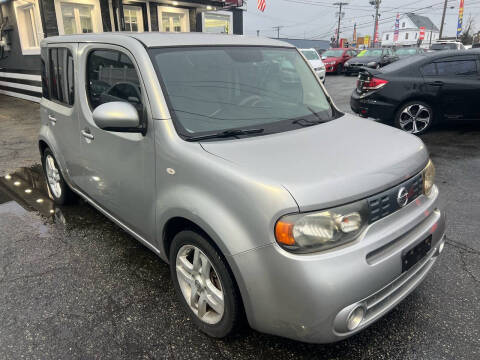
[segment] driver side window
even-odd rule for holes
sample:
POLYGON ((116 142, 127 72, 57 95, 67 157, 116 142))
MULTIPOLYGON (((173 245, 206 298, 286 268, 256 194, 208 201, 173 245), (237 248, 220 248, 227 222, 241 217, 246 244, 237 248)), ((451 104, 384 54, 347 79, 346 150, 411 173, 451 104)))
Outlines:
POLYGON ((98 106, 105 103, 117 101, 129 102, 136 108, 140 116, 143 109, 142 102, 140 81, 136 70, 132 62, 128 56, 120 51, 112 50, 94 50, 89 55, 87 61, 87 93, 92 111, 98 106))

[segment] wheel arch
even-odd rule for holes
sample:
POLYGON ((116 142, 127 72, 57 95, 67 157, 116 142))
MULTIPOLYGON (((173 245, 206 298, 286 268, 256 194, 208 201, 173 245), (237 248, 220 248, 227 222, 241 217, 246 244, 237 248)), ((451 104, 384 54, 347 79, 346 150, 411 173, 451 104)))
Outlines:
POLYGON ((438 113, 435 100, 434 97, 426 95, 417 94, 413 94, 405 98, 395 107, 394 112, 394 118, 393 120, 395 121, 399 110, 406 104, 410 102, 416 101, 420 101, 425 103, 429 105, 432 109, 434 114, 434 121, 437 117, 437 113, 438 113))
POLYGON ((189 230, 196 232, 203 236, 217 251, 224 261, 229 272, 233 280, 235 288, 240 295, 240 299, 243 315, 248 316, 249 311, 246 310, 250 307, 247 295, 246 297, 245 287, 241 275, 233 262, 231 261, 232 257, 225 254, 222 250, 218 243, 214 240, 214 236, 211 236, 208 231, 204 230, 204 227, 200 225, 195 221, 183 216, 175 216, 167 220, 162 231, 161 254, 163 254, 168 262, 170 257, 170 247, 175 235, 182 231, 189 230))

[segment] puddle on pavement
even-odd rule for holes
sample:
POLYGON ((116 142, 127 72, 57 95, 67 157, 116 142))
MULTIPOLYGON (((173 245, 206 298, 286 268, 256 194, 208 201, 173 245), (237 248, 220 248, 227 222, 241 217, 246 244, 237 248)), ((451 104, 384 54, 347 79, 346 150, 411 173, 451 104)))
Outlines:
MULTIPOLYGON (((86 205, 83 201, 79 201, 78 206, 60 207, 55 204, 50 198, 42 167, 39 164, 34 166, 21 168, 14 172, 0 177, 0 217, 3 214, 10 214, 22 216, 30 212, 35 212, 40 214, 47 222, 65 225, 76 225, 88 223, 91 221, 98 221, 100 215, 90 207, 86 205)), ((38 223, 40 232, 47 232, 46 226, 38 223)))

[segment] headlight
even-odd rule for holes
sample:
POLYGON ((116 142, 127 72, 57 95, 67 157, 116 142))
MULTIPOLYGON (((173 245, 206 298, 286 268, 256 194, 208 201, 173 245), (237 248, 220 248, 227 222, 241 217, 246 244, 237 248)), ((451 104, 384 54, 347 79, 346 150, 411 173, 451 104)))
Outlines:
POLYGON ((366 65, 369 67, 376 67, 377 66, 377 62, 370 62, 366 65))
POLYGON ((362 200, 354 203, 318 212, 289 215, 283 217, 278 220, 275 227, 275 233, 276 239, 280 246, 289 251, 297 253, 306 253, 322 251, 331 248, 353 241, 360 235, 368 223, 369 208, 366 200, 362 200))
POLYGON ((431 193, 434 184, 435 172, 435 168, 433 163, 430 159, 423 171, 423 191, 425 195, 429 196, 431 193))
POLYGON ((314 69, 315 71, 319 71, 324 70, 324 67, 319 67, 314 69))
POLYGON ((345 62, 344 65, 346 67, 350 66, 350 63, 349 62, 345 62))

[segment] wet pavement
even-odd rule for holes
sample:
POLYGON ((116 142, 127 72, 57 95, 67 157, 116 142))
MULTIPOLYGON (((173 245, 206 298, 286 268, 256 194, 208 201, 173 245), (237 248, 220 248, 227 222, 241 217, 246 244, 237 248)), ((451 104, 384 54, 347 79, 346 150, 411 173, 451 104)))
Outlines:
MULTIPOLYGON (((22 164, 12 171, 15 160, 6 157, 3 147, 9 140, 8 135, 0 131, 0 160, 0 167, 0 222, 0 359, 35 358, 89 359, 94 358, 130 359, 134 358, 211 359, 292 359, 296 358, 327 359, 478 359, 480 353, 480 124, 465 124, 461 126, 449 124, 423 136, 437 168, 437 182, 448 212, 447 244, 443 253, 424 282, 394 310, 360 334, 339 343, 327 345, 309 345, 259 333, 245 326, 240 332, 225 340, 211 339, 200 333, 189 320, 176 300, 167 265, 135 240, 82 200, 71 206, 57 207, 50 201, 40 165, 25 168, 22 164)), ((339 107, 346 110, 355 78, 327 77, 327 87, 339 107)), ((13 133, 23 135, 15 139, 18 149, 37 149, 30 142, 35 124, 26 125, 8 118, 8 123, 13 133)), ((25 153, 21 164, 38 162, 38 155, 33 153, 30 160, 25 153)))

